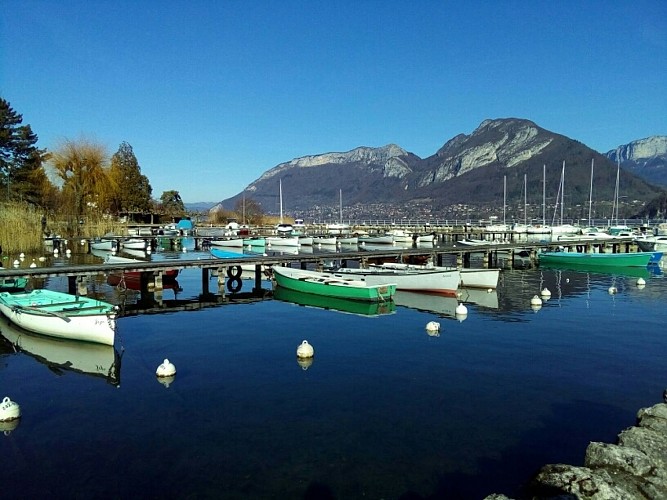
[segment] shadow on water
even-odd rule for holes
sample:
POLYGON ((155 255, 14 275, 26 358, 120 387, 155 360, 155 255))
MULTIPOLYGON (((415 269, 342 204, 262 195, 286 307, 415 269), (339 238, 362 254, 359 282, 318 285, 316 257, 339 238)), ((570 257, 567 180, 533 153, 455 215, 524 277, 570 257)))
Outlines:
POLYGON ((626 411, 610 405, 596 404, 585 401, 575 401, 568 403, 557 403, 553 405, 551 415, 544 420, 541 428, 529 431, 515 446, 505 451, 499 459, 491 460, 485 459, 478 462, 478 473, 474 475, 455 473, 441 475, 432 494, 424 496, 412 491, 407 491, 396 498, 400 500, 438 500, 442 499, 467 500, 481 499, 493 493, 501 493, 518 500, 534 498, 535 492, 531 490, 530 481, 544 464, 563 463, 582 466, 586 448, 591 441, 616 442, 616 437, 621 430, 634 424, 634 415, 628 415, 626 411))

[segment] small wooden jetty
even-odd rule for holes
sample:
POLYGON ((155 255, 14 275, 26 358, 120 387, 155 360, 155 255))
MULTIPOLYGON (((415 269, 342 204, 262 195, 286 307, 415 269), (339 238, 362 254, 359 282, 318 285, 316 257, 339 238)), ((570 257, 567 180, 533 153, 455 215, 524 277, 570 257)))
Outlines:
POLYGON ((264 292, 261 287, 263 271, 271 266, 299 264, 304 270, 307 266, 324 267, 335 261, 345 268, 351 260, 362 266, 374 262, 417 262, 430 259, 437 265, 469 267, 473 254, 482 261, 483 268, 496 266, 500 257, 511 263, 511 267, 515 267, 515 259, 520 259, 523 265, 535 263, 538 250, 550 250, 561 246, 576 251, 593 251, 613 253, 622 253, 636 251, 636 247, 631 238, 615 239, 544 242, 493 242, 472 246, 464 246, 458 242, 426 248, 421 247, 403 248, 386 245, 386 249, 340 251, 309 254, 252 256, 240 254, 238 258, 218 259, 214 258, 178 259, 127 262, 110 264, 104 263, 32 268, 0 268, 0 278, 35 278, 68 277, 68 293, 86 295, 88 283, 101 275, 132 273, 141 273, 141 291, 162 292, 165 273, 170 270, 200 269, 201 273, 202 297, 210 297, 209 284, 211 277, 217 277, 218 292, 223 302, 226 298, 225 281, 232 295, 240 289, 241 266, 255 265, 253 293, 261 297, 264 292))

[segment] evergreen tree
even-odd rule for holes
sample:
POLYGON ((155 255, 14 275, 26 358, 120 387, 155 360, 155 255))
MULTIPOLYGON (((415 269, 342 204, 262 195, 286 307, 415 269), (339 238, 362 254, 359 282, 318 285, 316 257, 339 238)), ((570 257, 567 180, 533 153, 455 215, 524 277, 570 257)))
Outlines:
POLYGON ((23 117, 12 108, 9 102, 0 97, 0 187, 5 194, 6 199, 20 199, 35 203, 41 203, 43 197, 42 188, 47 185, 46 175, 41 167, 45 156, 45 151, 38 149, 35 145, 38 139, 36 134, 32 132, 30 125, 22 125, 23 117))
POLYGON ((149 212, 151 209, 151 200, 152 188, 148 179, 145 175, 141 174, 141 170, 136 157, 133 152, 132 146, 126 142, 122 142, 118 150, 111 158, 110 176, 118 187, 114 200, 114 207, 116 211, 139 212, 149 212))
POLYGON ((161 204, 163 209, 166 214, 171 215, 175 215, 179 216, 185 214, 185 209, 184 204, 182 200, 178 191, 172 190, 164 191, 160 199, 161 204))

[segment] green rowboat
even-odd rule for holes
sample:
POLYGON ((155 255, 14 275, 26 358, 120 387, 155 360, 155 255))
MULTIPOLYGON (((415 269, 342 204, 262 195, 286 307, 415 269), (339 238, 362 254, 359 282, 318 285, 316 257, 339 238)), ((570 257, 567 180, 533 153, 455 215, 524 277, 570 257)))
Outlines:
POLYGON ((273 276, 278 286, 297 291, 317 295, 363 301, 374 302, 390 300, 396 290, 396 284, 389 282, 381 284, 370 285, 354 277, 336 277, 313 271, 302 270, 293 268, 275 266, 273 270, 273 276))
POLYGON ((592 253, 570 252, 543 252, 538 254, 539 263, 550 264, 575 265, 579 267, 583 267, 589 265, 596 268, 603 267, 646 267, 653 256, 653 252, 615 253, 592 253))

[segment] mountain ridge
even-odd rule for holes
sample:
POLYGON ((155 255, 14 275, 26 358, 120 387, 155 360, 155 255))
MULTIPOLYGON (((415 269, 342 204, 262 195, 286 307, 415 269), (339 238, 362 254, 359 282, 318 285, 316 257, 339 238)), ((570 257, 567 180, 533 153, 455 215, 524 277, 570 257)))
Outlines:
MULTIPOLYGON (((362 146, 346 152, 336 152, 305 156, 281 163, 265 172, 242 192, 221 202, 222 208, 231 209, 243 196, 253 198, 268 213, 278 213, 278 178, 282 181, 283 203, 291 212, 338 204, 338 191, 345 193, 346 205, 384 203, 402 204, 419 202, 430 205, 434 212, 456 204, 498 205, 503 202, 503 179, 507 181, 507 203, 523 202, 524 175, 532 205, 538 203, 535 195, 539 193, 540 205, 543 181, 552 199, 560 182, 562 162, 566 164, 566 195, 570 204, 587 203, 589 198, 591 160, 595 162, 595 197, 610 200, 614 195, 617 166, 611 159, 575 140, 540 127, 532 121, 518 118, 485 119, 471 134, 459 134, 449 140, 431 156, 423 159, 395 144, 390 144, 377 148, 362 146)), ((625 198, 647 201, 663 191, 627 170, 622 170, 619 175, 625 198)), ((645 151, 652 146, 642 145, 633 151, 645 151)))

